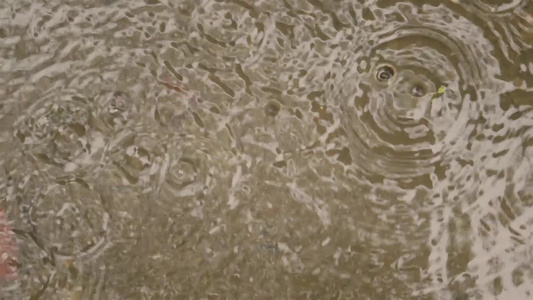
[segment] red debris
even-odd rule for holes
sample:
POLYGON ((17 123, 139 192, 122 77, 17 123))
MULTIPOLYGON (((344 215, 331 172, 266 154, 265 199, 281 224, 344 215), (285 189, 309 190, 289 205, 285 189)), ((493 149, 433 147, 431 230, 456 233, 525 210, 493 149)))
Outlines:
POLYGON ((159 83, 162 84, 168 88, 174 90, 179 93, 186 94, 186 93, 183 87, 181 87, 179 82, 174 78, 167 74, 166 76, 163 76, 163 80, 158 80, 159 83))
POLYGON ((18 276, 18 248, 17 243, 14 236, 14 233, 8 224, 8 219, 4 212, 0 209, 0 280, 5 279, 16 279, 18 276))

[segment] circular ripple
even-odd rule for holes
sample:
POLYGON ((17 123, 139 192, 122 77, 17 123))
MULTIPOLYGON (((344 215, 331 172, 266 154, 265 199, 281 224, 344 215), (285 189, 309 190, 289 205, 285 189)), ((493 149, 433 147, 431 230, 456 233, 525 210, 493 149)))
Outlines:
MULTIPOLYGON (((89 99, 71 94, 66 93, 57 98, 55 94, 46 95, 36 101, 27 109, 25 114, 16 121, 14 125, 13 136, 22 143, 23 149, 22 153, 12 153, 16 156, 20 154, 24 155, 26 160, 34 161, 39 170, 46 171, 42 176, 49 176, 53 171, 56 177, 62 168, 70 172, 76 169, 76 163, 87 165, 87 162, 98 157, 93 156, 96 152, 95 139, 99 139, 98 134, 91 125, 91 116, 92 105, 89 99)), ((89 166, 82 171, 89 171, 89 166)))
MULTIPOLYGON (((202 198, 206 195, 221 195, 223 186, 228 186, 235 171, 234 165, 236 161, 231 152, 218 143, 211 139, 196 136, 182 135, 169 144, 166 158, 158 175, 158 188, 159 193, 163 199, 182 199, 197 200, 202 198)), ((186 201, 182 204, 193 205, 190 201, 186 201)))
POLYGON ((123 92, 119 91, 115 91, 111 92, 107 91, 96 97, 96 100, 99 105, 98 116, 105 124, 116 129, 122 127, 127 123, 129 114, 132 112, 132 108, 134 105, 130 96, 123 92))
POLYGON ((514 12, 513 11, 518 8, 523 7, 530 1, 528 0, 474 0, 470 2, 481 10, 486 13, 495 14, 501 14, 514 12))
MULTIPOLYGON (((194 200, 205 195, 218 195, 219 183, 231 180, 234 160, 233 153, 214 139, 197 135, 191 135, 167 132, 163 130, 156 131, 147 129, 139 132, 128 129, 117 133, 115 138, 108 147, 108 157, 98 175, 98 180, 107 185, 112 182, 118 193, 120 188, 137 187, 141 189, 143 194, 152 194, 160 207, 180 207, 180 203, 190 204, 182 199, 194 200), (169 201, 173 203, 162 204, 169 201)), ((227 194, 226 190, 223 194, 227 194)))
POLYGON ((357 158, 356 164, 372 174, 378 174, 388 178, 402 178, 419 176, 432 173, 436 162, 442 160, 450 146, 462 141, 471 129, 467 124, 470 116, 475 115, 478 108, 476 101, 491 102, 497 99, 489 95, 499 69, 497 61, 490 55, 491 44, 482 38, 483 31, 467 20, 441 8, 427 7, 419 10, 405 2, 373 14, 382 18, 361 31, 361 48, 352 55, 352 67, 343 74, 339 94, 340 104, 346 120, 345 126, 352 141, 351 145, 357 158), (403 16, 402 20, 389 21, 399 14, 403 16), (374 28, 378 23, 385 24, 382 28, 374 28))
POLYGON ((491 0, 476 0, 461 2, 463 8, 482 20, 485 24, 484 28, 486 36, 497 44, 494 55, 506 59, 505 64, 511 61, 511 64, 502 66, 504 74, 517 65, 516 60, 517 55, 520 56, 522 52, 531 48, 531 41, 533 34, 533 14, 531 9, 532 5, 530 0, 507 0, 503 1, 491 0))
POLYGON ((89 256, 93 255, 106 244, 105 237, 107 229, 108 216, 98 193, 93 190, 86 182, 79 178, 70 178, 66 179, 58 179, 56 183, 51 184, 44 189, 35 205, 31 211, 31 218, 37 229, 37 236, 49 249, 56 248, 56 255, 67 256, 89 256))

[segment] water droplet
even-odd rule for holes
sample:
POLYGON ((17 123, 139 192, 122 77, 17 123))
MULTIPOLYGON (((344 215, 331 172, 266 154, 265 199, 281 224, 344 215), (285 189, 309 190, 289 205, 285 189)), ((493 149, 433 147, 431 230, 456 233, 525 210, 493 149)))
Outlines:
POLYGON ((422 85, 416 84, 418 85, 413 86, 411 90, 411 94, 416 97, 421 97, 425 95, 426 93, 424 87, 422 85))
POLYGON ((279 112, 281 108, 281 106, 279 102, 275 101, 271 101, 266 105, 265 110, 266 114, 270 116, 276 116, 279 112))
POLYGON ((385 65, 378 68, 376 75, 377 80, 382 81, 387 81, 394 77, 395 72, 393 68, 391 66, 385 65))

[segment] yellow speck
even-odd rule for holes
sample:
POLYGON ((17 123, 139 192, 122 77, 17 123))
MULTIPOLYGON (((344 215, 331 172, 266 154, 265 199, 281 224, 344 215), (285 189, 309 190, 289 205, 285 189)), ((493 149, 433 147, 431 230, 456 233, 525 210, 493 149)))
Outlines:
POLYGON ((432 102, 438 98, 439 97, 443 95, 446 89, 446 86, 442 85, 441 84, 438 89, 434 96, 433 96, 431 100, 432 102))

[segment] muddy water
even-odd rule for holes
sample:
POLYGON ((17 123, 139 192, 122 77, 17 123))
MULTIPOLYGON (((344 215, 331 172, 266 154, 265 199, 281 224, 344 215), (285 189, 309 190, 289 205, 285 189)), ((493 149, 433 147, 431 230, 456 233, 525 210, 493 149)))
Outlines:
POLYGON ((0 278, 0 299, 532 299, 533 289, 533 4, 530 0, 364 1, 283 1, 147 0, 53 1, 6 0, 0 6, 0 204, 18 244, 17 279, 0 278))

